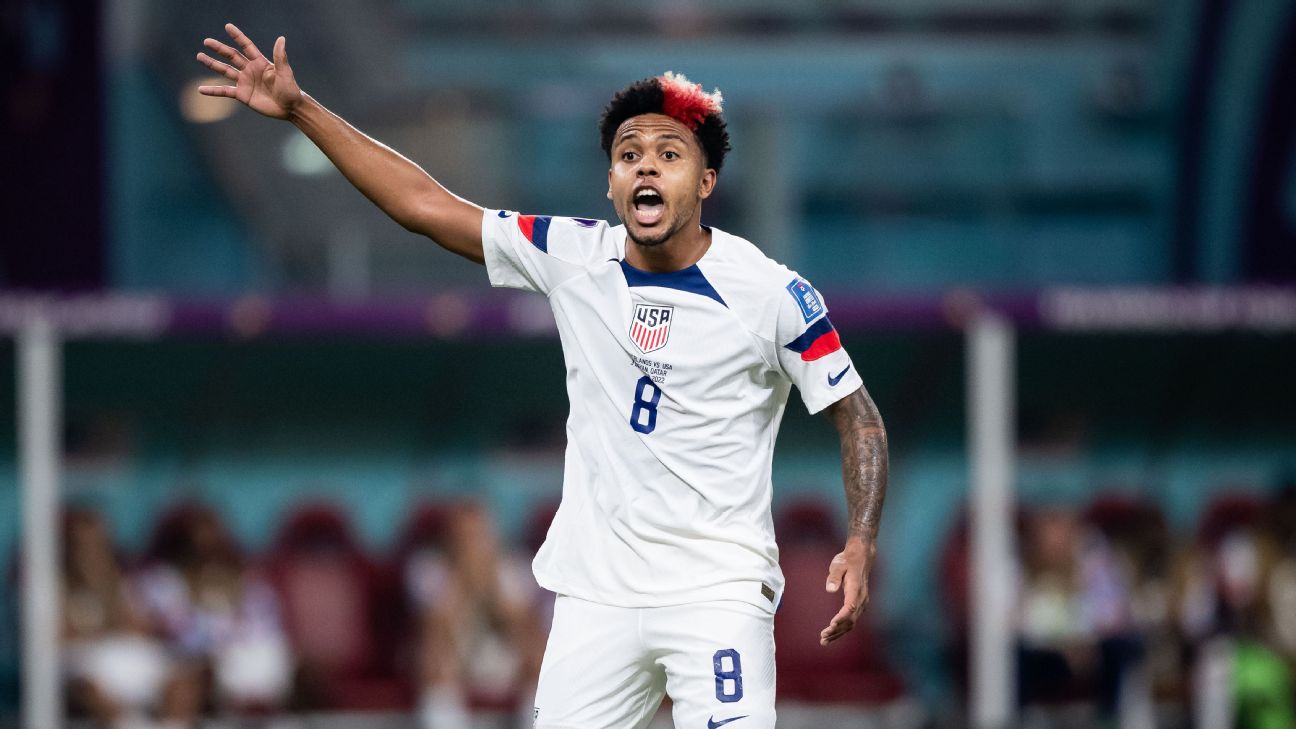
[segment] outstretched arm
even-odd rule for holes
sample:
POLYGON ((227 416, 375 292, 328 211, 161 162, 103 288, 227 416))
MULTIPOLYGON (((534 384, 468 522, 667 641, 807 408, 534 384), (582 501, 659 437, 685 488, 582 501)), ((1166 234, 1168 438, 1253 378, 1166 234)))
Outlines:
POLYGON ((849 632, 869 601, 868 580, 876 552, 876 540, 888 479, 888 451, 887 436, 881 416, 865 388, 861 388, 830 406, 827 411, 840 435, 843 476, 849 519, 847 539, 844 550, 834 557, 830 565, 826 586, 828 592, 843 591, 843 606, 820 635, 821 645, 827 645, 849 632))
POLYGON ((483 262, 481 231, 483 209, 451 193, 412 161, 364 134, 300 90, 287 58, 285 37, 279 36, 273 48, 273 63, 233 23, 224 26, 239 50, 209 37, 204 42, 205 47, 225 58, 225 63, 199 52, 197 60, 236 84, 232 86, 201 86, 199 93, 236 99, 264 116, 291 121, 316 144, 354 186, 405 229, 427 236, 448 250, 479 263, 483 262))

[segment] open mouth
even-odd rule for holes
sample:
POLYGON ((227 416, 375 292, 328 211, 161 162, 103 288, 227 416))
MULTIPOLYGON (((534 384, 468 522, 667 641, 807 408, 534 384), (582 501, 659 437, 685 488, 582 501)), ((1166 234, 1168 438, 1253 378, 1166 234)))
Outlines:
POLYGON ((642 188, 635 193, 633 200, 634 218, 639 225, 650 226, 660 221, 664 213, 664 201, 659 192, 650 188, 642 188))

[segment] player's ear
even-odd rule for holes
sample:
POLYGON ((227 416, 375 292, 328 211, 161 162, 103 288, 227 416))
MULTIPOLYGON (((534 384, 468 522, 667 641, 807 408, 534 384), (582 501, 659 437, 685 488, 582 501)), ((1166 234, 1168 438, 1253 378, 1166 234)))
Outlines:
POLYGON ((608 186, 607 197, 610 201, 612 198, 612 170, 613 169, 609 168, 608 173, 608 186))
POLYGON ((705 169, 699 184, 699 195, 700 199, 705 199, 709 197, 713 191, 716 183, 718 174, 714 168, 705 169))

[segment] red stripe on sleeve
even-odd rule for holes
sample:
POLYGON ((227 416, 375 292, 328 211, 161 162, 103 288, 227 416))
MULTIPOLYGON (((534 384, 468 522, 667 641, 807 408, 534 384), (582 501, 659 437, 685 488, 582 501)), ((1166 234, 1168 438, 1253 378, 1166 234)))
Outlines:
POLYGON ((519 228, 529 242, 533 242, 533 228, 535 220, 535 215, 517 215, 517 223, 519 228))
POLYGON ((825 356, 842 348, 839 336, 835 329, 831 329, 817 338, 800 356, 803 361, 812 362, 825 356))

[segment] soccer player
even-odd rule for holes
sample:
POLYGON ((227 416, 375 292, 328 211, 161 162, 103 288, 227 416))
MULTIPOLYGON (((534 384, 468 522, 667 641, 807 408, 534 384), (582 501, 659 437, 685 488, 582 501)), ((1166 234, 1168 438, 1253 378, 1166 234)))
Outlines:
POLYGON ((328 156, 353 185, 402 226, 486 267, 491 284, 543 293, 553 310, 565 357, 570 410, 562 503, 533 566, 538 583, 558 595, 535 700, 535 726, 569 729, 623 729, 647 725, 665 693, 672 698, 676 727, 766 729, 775 726, 773 612, 784 597, 770 512, 772 452, 790 387, 796 384, 810 412, 826 410, 839 432, 849 523, 845 548, 829 563, 825 589, 843 594, 843 605, 817 637, 825 647, 851 630, 864 607, 887 479, 887 442, 882 420, 830 321, 824 301, 812 285, 741 238, 701 224, 701 204, 713 193, 729 144, 719 96, 670 73, 634 83, 614 96, 601 119, 601 143, 610 160, 606 192, 622 225, 591 219, 542 216, 481 208, 450 193, 418 166, 350 126, 300 89, 279 36, 270 60, 233 24, 225 26, 237 49, 208 37, 203 43, 224 62, 200 52, 197 59, 235 85, 200 87, 200 93, 237 99, 259 113, 293 123, 328 156))

